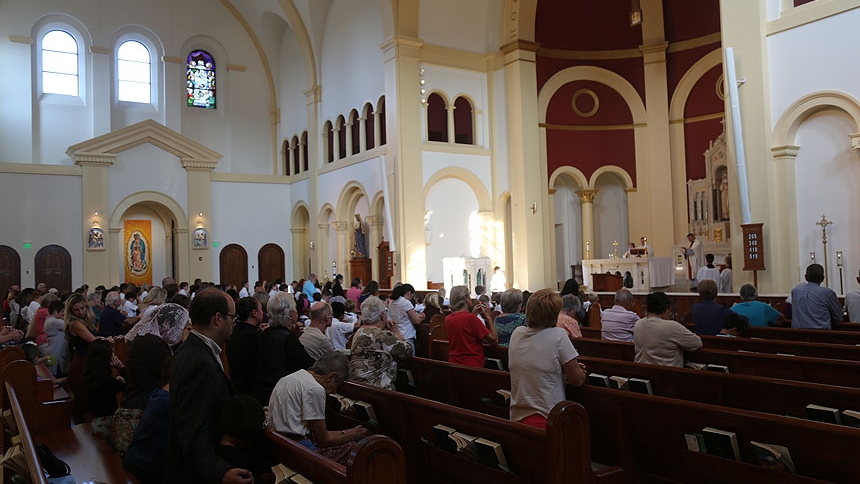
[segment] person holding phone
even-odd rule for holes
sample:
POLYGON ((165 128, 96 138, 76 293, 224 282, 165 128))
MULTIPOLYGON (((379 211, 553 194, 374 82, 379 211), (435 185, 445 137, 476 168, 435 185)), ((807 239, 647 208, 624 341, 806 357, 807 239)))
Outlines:
POLYGON ((466 286, 456 286, 451 289, 450 300, 453 312, 447 316, 445 322, 449 343, 449 362, 478 367, 484 367, 485 358, 483 345, 485 342, 492 345, 498 344, 498 336, 496 328, 493 322, 493 315, 488 305, 481 303, 474 304, 466 286), (483 322, 477 317, 479 313, 483 318, 483 322))

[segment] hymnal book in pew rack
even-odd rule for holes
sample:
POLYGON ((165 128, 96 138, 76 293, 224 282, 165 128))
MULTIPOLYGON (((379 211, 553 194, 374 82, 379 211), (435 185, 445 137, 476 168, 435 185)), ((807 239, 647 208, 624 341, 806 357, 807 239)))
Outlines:
POLYGON ((752 448, 755 454, 756 464, 766 468, 781 470, 790 473, 795 474, 796 470, 787 447, 774 444, 767 444, 751 441, 752 448))
POLYGON ((842 420, 843 424, 848 426, 860 428, 860 412, 852 410, 844 410, 842 413, 842 420))
POLYGON ((841 425, 841 419, 838 409, 812 404, 806 406, 807 419, 818 421, 820 422, 841 425))
POLYGON ((701 430, 704 438, 707 454, 735 460, 740 460, 740 455, 736 433, 715 428, 707 427, 701 430))
POLYGON ((500 468, 504 470, 508 470, 508 466, 501 444, 482 438, 477 438, 474 442, 480 462, 491 467, 500 468))
POLYGON ((608 376, 596 373, 588 373, 587 378, 588 384, 591 385, 600 387, 605 388, 609 388, 610 384, 609 378, 608 376))
POLYGON ((628 378, 627 383, 630 391, 644 394, 653 395, 653 391, 650 380, 645 379, 633 378, 628 378))

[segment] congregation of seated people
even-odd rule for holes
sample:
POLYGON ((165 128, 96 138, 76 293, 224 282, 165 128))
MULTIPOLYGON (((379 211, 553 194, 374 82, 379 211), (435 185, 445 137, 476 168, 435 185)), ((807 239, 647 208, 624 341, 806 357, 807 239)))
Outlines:
MULTIPOLYGON (((26 289, 13 286, 4 301, 0 345, 30 345, 33 363, 46 364, 56 381, 66 386, 72 396, 71 410, 75 422, 92 422, 93 434, 102 435, 124 456, 125 467, 143 482, 252 482, 268 473, 258 451, 263 406, 268 406, 268 427, 335 461, 345 463, 352 447, 368 433, 362 426, 331 430, 325 420, 326 397, 347 380, 395 390, 398 363, 415 356, 427 356, 431 325, 443 325, 448 338, 450 363, 484 368, 486 345, 509 346, 509 365, 512 388, 510 419, 544 429, 551 408, 565 397, 565 384, 583 385, 586 373, 576 350, 589 306, 598 314, 603 339, 635 343, 635 362, 683 367, 685 353, 703 346, 697 334, 742 337, 749 326, 780 325, 783 316, 766 304, 758 302, 755 286, 741 286, 741 301, 730 308, 716 303, 717 283, 705 278, 697 286, 703 301, 692 308, 695 333, 670 317, 671 298, 661 291, 647 295, 646 316, 637 315, 633 293, 624 288, 615 293, 612 307, 600 309, 596 295, 583 294, 573 278, 559 291, 543 289, 531 294, 513 287, 485 295, 483 287, 456 286, 419 295, 411 284, 396 284, 389 295, 381 294, 378 282, 355 279, 344 289, 342 275, 323 285, 313 273, 305 279, 222 286, 197 280, 192 284, 165 278, 160 286, 125 284, 113 287, 82 287, 67 295, 42 286, 26 289), (112 352, 117 343, 126 346, 121 355, 112 352)), ((805 327, 828 326, 837 320, 828 289, 820 287, 820 266, 807 269, 807 283, 791 291, 795 309, 805 327)))

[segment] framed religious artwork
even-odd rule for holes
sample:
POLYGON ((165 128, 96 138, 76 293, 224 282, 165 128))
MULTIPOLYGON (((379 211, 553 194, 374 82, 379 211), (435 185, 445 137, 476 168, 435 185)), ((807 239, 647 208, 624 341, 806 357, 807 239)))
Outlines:
POLYGON ((105 239, 103 230, 99 228, 95 227, 89 230, 87 236, 87 251, 105 251, 105 239))
POLYGON ((192 245, 193 249, 204 249, 208 248, 208 233, 204 228, 200 227, 193 231, 192 245))

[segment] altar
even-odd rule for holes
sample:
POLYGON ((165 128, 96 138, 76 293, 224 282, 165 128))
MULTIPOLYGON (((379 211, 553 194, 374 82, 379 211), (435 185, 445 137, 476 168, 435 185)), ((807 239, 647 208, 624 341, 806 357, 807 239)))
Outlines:
POLYGON ((590 288, 593 287, 592 274, 610 273, 619 275, 624 278, 625 286, 634 291, 649 291, 653 288, 672 286, 675 281, 675 262, 673 258, 663 257, 637 257, 633 258, 611 259, 591 259, 582 261, 583 273, 583 283, 590 288))

